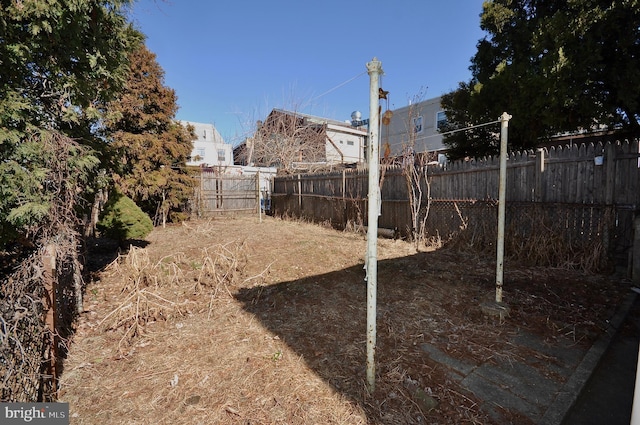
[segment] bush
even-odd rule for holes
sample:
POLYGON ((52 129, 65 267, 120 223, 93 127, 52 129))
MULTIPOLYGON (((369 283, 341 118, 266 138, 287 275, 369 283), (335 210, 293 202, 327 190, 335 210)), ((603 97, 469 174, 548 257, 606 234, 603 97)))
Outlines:
POLYGON ((131 198, 117 192, 111 194, 102 214, 97 226, 103 236, 121 241, 132 239, 144 239, 153 229, 153 224, 149 216, 140 209, 131 198))

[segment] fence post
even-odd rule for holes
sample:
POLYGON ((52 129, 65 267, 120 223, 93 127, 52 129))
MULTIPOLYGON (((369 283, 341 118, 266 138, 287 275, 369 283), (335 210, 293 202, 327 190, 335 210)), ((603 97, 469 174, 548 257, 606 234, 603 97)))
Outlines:
POLYGON ((200 169, 200 187, 198 199, 198 218, 200 218, 203 216, 204 204, 203 196, 204 190, 204 171, 202 167, 200 169))
POLYGON ((259 218, 259 221, 261 224, 262 220, 262 213, 261 208, 262 210, 261 199, 261 188, 260 177, 260 173, 259 169, 256 173, 256 182, 257 202, 257 206, 259 218))
POLYGON ((298 213, 298 217, 301 217, 302 213, 302 209, 301 206, 302 202, 301 183, 301 177, 299 173, 297 176, 298 201, 298 204, 299 208, 298 213))
POLYGON ((45 291, 46 300, 45 304, 47 308, 46 312, 45 323, 51 334, 51 342, 49 363, 48 368, 51 375, 52 391, 57 391, 57 360, 58 354, 57 350, 58 338, 56 314, 56 307, 57 303, 56 296, 56 281, 57 277, 56 268, 56 245, 52 243, 46 246, 42 259, 44 271, 43 272, 43 280, 45 291))
POLYGON ((535 202, 542 202, 544 199, 543 186, 544 188, 543 179, 545 168, 545 148, 541 148, 537 150, 536 156, 535 171, 535 176, 534 199, 535 202))
POLYGON ((346 193, 346 170, 343 169, 342 172, 342 222, 344 227, 346 228, 348 220, 347 208, 346 193))
POLYGON ((614 203, 615 184, 616 154, 615 144, 611 142, 607 142, 604 153, 605 155, 605 204, 610 205, 614 203))
POLYGON ((224 182, 221 175, 220 169, 219 168, 216 174, 216 183, 218 191, 217 192, 217 198, 218 202, 217 206, 220 210, 224 208, 224 182))

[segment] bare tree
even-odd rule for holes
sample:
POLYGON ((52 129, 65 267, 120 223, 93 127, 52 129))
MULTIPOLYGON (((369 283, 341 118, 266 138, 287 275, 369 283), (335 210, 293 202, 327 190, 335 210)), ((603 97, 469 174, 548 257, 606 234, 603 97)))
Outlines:
POLYGON ((327 141, 326 124, 309 116, 293 111, 274 109, 269 115, 264 122, 258 121, 254 136, 246 140, 245 154, 249 157, 248 161, 252 162, 258 165, 279 167, 280 172, 290 174, 300 167, 307 169, 322 167, 326 166, 326 145, 327 141))
POLYGON ((408 139, 403 145, 402 158, 402 167, 405 178, 409 200, 412 221, 411 238, 417 252, 425 241, 426 237, 426 221, 428 217, 431 202, 430 189, 430 180, 428 176, 428 165, 429 152, 421 152, 417 153, 415 149, 418 130, 416 127, 416 121, 420 115, 419 106, 425 93, 422 91, 411 99, 406 124, 408 139))

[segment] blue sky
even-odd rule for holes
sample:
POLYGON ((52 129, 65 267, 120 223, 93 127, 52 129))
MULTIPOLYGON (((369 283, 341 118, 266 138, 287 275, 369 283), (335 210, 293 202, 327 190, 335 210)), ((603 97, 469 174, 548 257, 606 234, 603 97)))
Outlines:
POLYGON ((369 77, 366 73, 366 63, 376 56, 382 63, 381 87, 389 91, 389 108, 401 108, 421 93, 423 99, 433 98, 455 89, 460 81, 468 81, 471 75, 468 69, 478 41, 484 36, 479 26, 483 0, 399 0, 348 2, 333 0, 310 2, 299 0, 136 0, 130 19, 147 37, 147 47, 157 55, 157 60, 165 72, 165 84, 177 92, 179 108, 176 119, 214 124, 225 140, 235 145, 253 130, 256 120, 264 119, 273 108, 283 108, 339 120, 349 120, 352 111, 359 110, 366 119, 369 109, 369 77))

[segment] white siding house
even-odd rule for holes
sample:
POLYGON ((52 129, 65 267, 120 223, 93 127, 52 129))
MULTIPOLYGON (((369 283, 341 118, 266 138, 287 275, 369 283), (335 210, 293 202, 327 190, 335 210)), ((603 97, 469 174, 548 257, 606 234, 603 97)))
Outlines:
POLYGON ((381 152, 384 150, 385 143, 389 143, 392 156, 401 156, 403 151, 411 142, 410 131, 415 136, 413 140, 414 144, 413 148, 416 153, 427 152, 438 152, 446 149, 443 143, 443 137, 438 131, 439 124, 446 122, 446 117, 440 102, 441 98, 437 97, 412 104, 392 111, 393 115, 388 126, 382 125, 380 133, 381 152))
POLYGON ((186 164, 190 166, 226 166, 233 165, 233 149, 231 144, 225 143, 222 137, 212 124, 192 122, 188 121, 181 121, 180 123, 185 126, 190 125, 194 127, 194 131, 197 138, 193 143, 193 148, 190 159, 186 164))
POLYGON ((326 135, 327 139, 326 150, 326 158, 328 163, 338 163, 347 164, 360 163, 364 161, 364 150, 367 136, 367 132, 363 130, 351 127, 347 124, 342 123, 339 125, 326 122, 326 135))

